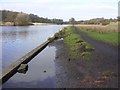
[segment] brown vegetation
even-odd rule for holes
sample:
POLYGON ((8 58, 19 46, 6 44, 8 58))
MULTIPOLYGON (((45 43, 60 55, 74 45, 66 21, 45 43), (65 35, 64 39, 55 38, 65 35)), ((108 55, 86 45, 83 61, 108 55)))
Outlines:
POLYGON ((103 32, 101 31, 108 32, 112 32, 110 31, 114 32, 118 32, 119 31, 118 28, 118 22, 114 23, 111 22, 110 24, 103 26, 105 25, 79 25, 81 24, 75 26, 80 26, 81 28, 85 28, 87 30, 99 31, 103 32))
POLYGON ((24 26, 29 25, 30 19, 28 14, 23 13, 19 13, 16 18, 15 21, 15 25, 17 25, 24 26))

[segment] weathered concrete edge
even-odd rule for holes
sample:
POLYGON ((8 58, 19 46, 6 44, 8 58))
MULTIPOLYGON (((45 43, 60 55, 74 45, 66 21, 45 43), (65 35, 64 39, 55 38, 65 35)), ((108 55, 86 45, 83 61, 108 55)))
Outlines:
POLYGON ((47 40, 47 41, 37 47, 25 55, 21 58, 19 59, 15 62, 6 68, 2 71, 2 78, 1 76, 0 81, 2 81, 2 83, 0 83, 1 84, 3 84, 5 82, 14 75, 17 71, 17 70, 21 64, 26 64, 27 63, 32 59, 40 52, 51 42, 54 40, 51 41, 47 40))

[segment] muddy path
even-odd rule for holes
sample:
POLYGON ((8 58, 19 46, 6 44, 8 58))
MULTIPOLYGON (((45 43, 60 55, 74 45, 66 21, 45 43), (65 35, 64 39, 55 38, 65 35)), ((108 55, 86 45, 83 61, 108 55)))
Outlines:
POLYGON ((117 88, 118 86, 118 47, 113 46, 103 43, 99 41, 97 41, 91 38, 84 33, 79 30, 75 29, 74 32, 80 35, 84 40, 85 41, 92 45, 95 49, 96 50, 92 51, 92 60, 84 60, 80 59, 76 60, 72 60, 69 58, 68 51, 68 47, 64 44, 63 40, 57 40, 50 44, 51 46, 55 46, 57 48, 55 61, 56 71, 56 87, 61 88, 117 88))

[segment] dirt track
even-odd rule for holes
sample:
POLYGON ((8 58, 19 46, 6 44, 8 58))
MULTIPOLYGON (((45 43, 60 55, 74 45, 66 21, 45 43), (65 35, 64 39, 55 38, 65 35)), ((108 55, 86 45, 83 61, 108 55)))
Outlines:
POLYGON ((75 30, 75 32, 79 34, 85 41, 92 45, 95 49, 92 53, 93 60, 80 60, 82 59, 76 60, 69 60, 68 52, 68 48, 67 47, 64 43, 63 40, 58 40, 50 44, 57 48, 56 55, 55 66, 56 64, 56 82, 57 86, 55 87, 68 88, 95 88, 99 87, 108 88, 117 88, 118 86, 118 47, 113 46, 103 43, 99 41, 97 41, 89 37, 85 34, 79 30, 75 30))

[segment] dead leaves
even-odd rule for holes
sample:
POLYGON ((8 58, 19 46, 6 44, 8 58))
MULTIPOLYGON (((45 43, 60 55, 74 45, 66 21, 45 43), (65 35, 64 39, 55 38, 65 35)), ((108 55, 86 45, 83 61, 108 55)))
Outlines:
POLYGON ((94 81, 95 84, 98 85, 102 84, 106 81, 118 75, 115 75, 115 73, 110 71, 106 71, 104 72, 99 72, 98 75, 97 80, 94 81))
POLYGON ((98 77, 96 77, 88 76, 88 75, 80 82, 90 86, 99 86, 105 84, 106 81, 115 77, 117 77, 117 75, 113 72, 109 71, 106 71, 102 72, 98 72, 96 76, 98 77))

